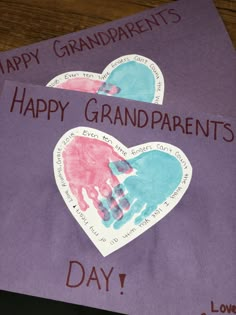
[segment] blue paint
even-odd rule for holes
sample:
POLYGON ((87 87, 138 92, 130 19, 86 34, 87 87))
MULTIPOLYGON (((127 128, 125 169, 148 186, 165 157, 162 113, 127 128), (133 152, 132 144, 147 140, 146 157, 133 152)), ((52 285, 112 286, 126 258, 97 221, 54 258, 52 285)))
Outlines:
MULTIPOLYGON (((117 97, 147 102, 152 102, 154 98, 155 90, 155 80, 154 76, 152 72, 146 65, 139 63, 135 61, 129 61, 129 62, 122 64, 113 70, 105 82, 108 84, 114 85, 120 88, 120 92, 112 96, 117 97)), ((99 91, 97 94, 108 95, 102 91, 99 91)))
MULTIPOLYGON (((118 229, 135 216, 134 222, 138 225, 147 217, 155 211, 159 205, 165 201, 176 189, 180 184, 183 174, 180 162, 173 156, 164 152, 156 150, 152 150, 141 154, 133 159, 127 160, 133 169, 133 172, 124 181, 124 182, 114 189, 112 195, 106 200, 102 200, 103 205, 111 214, 110 218, 103 224, 109 228, 113 223, 113 228, 118 229), (117 220, 116 216, 113 215, 112 204, 109 200, 119 199, 121 194, 121 189, 124 192, 123 199, 125 198, 125 202, 119 203, 120 209, 115 211, 123 211, 123 217, 117 220), (130 205, 129 211, 122 210, 122 204, 130 205), (115 193, 119 190, 119 194, 115 193)), ((113 173, 116 176, 121 174, 116 162, 111 162, 109 166, 113 173)))

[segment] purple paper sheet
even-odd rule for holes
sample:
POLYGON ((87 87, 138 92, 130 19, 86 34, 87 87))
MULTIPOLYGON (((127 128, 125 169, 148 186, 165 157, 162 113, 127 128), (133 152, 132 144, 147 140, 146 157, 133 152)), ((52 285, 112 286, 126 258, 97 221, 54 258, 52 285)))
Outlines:
MULTIPOLYGON (((0 85, 6 79, 10 79, 45 86, 50 82, 51 86, 58 86, 65 87, 65 80, 79 76, 79 90, 128 98, 165 105, 166 109, 187 110, 194 112, 202 111, 230 115, 235 115, 234 104, 232 104, 234 86, 236 81, 235 74, 235 51, 223 24, 212 1, 208 0, 191 1, 183 0, 168 4, 122 19, 96 27, 7 52, 0 53, 0 85), (64 75, 67 71, 71 74, 64 75)), ((74 81, 68 86, 75 86, 74 81)))
MULTIPOLYGON (((9 81, 5 83, 1 97, 0 122, 0 161, 1 167, 0 188, 1 211, 0 230, 0 289, 79 304, 129 314, 159 314, 168 315, 191 314, 211 314, 217 311, 235 312, 235 233, 235 138, 236 126, 234 118, 206 113, 191 114, 187 111, 168 111, 164 106, 157 109, 156 105, 90 94, 59 90, 9 81), (128 191, 125 196, 129 202, 133 193, 142 189, 137 199, 142 201, 149 187, 158 187, 151 199, 168 191, 165 179, 159 187, 158 178, 168 170, 171 175, 171 185, 179 172, 173 172, 176 160, 188 177, 182 177, 179 186, 162 200, 157 208, 144 216, 142 220, 133 224, 134 229, 142 228, 144 233, 104 258, 85 232, 87 228, 94 234, 108 222, 95 208, 101 209, 101 204, 92 203, 89 209, 80 210, 85 207, 78 192, 81 178, 80 163, 88 162, 95 175, 104 176, 104 161, 113 154, 122 156, 109 164, 129 176, 119 181, 128 191), (154 153, 166 153, 168 157, 158 170, 159 157, 139 165, 125 155, 125 150, 134 150, 133 157, 147 157, 146 152, 152 152, 148 146, 156 144, 154 153), (121 145, 96 159, 98 153, 90 142, 94 141, 101 147, 95 135, 99 133, 106 136, 101 143, 106 150, 114 145, 115 138, 121 145), (178 201, 169 214, 144 232, 155 216, 161 216, 170 200, 178 201), (80 143, 74 143, 75 137, 71 132, 64 136, 71 129, 76 130, 86 131, 86 148, 80 143), (127 178, 138 176, 140 182, 145 183, 147 170, 152 182, 148 185, 139 186, 129 185, 127 178), (70 166, 78 171, 78 181, 71 179, 70 166), (60 185, 67 191, 65 201, 60 190, 60 185), (58 142, 64 149, 63 154, 58 148, 54 151, 58 142), (92 219, 87 216, 92 207, 94 212, 92 219), (76 160, 77 154, 85 156, 84 160, 76 160), (69 208, 71 197, 74 201, 76 195, 77 201, 69 208), (136 170, 136 175, 129 173, 130 167, 136 170), (81 225, 73 216, 77 212, 81 225), (180 199, 181 191, 184 186, 186 190, 180 199), (64 168, 59 168, 64 158, 64 168), (173 148, 175 159, 170 155, 173 148)), ((89 186, 84 185, 83 199, 95 200, 89 186)), ((151 201, 147 200, 145 205, 137 205, 136 213, 141 214, 140 206, 151 206, 151 201)), ((124 220, 115 213, 114 224, 119 224, 124 220)), ((104 206, 107 197, 99 197, 104 206)), ((134 231, 130 230, 126 237, 131 238, 134 231)), ((187 108, 188 102, 187 97, 182 105, 187 108)), ((131 207, 123 211, 130 214, 131 207)), ((103 239, 103 234, 95 237, 103 239)), ((124 235, 117 237, 119 242, 124 235)), ((116 239, 108 245, 113 246, 116 239)))

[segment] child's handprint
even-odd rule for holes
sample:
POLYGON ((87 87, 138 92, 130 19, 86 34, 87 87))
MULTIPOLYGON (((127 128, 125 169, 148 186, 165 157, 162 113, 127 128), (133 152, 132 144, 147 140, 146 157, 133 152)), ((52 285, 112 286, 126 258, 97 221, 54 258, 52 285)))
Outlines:
POLYGON ((110 212, 105 208, 99 208, 99 198, 103 197, 106 198, 111 194, 113 188, 119 186, 119 182, 116 176, 114 175, 109 167, 110 162, 114 163, 117 170, 122 173, 127 173, 131 171, 131 168, 128 162, 118 155, 110 145, 102 141, 80 136, 76 136, 65 148, 62 154, 64 166, 64 172, 72 193, 76 198, 80 207, 84 212, 89 207, 85 200, 84 193, 85 191, 88 197, 92 200, 95 207, 103 220, 110 220, 110 212))
MULTIPOLYGON (((153 72, 150 67, 148 67, 144 64, 134 61, 129 61, 121 64, 111 72, 109 76, 106 80, 106 84, 109 84, 115 86, 119 86, 120 90, 118 95, 116 92, 114 96, 128 99, 132 99, 140 101, 153 102, 156 87, 155 82, 155 77, 153 72)), ((99 90, 97 94, 103 94, 103 95, 107 94, 103 90, 99 90)))
POLYGON ((99 80, 95 80, 86 78, 81 78, 77 77, 79 78, 73 78, 66 81, 56 86, 58 88, 77 91, 83 92, 96 93, 101 93, 105 95, 114 95, 120 92, 120 88, 112 84, 104 82, 99 80))
POLYGON ((158 142, 144 143, 133 147, 127 148, 114 137, 101 131, 87 127, 78 127, 67 131, 58 141, 53 152, 53 165, 56 184, 68 208, 76 220, 102 254, 106 256, 128 243, 143 233, 166 216, 180 201, 188 188, 192 177, 192 166, 182 150, 168 143, 158 142))
MULTIPOLYGON (((108 197, 101 200, 99 207, 104 211, 111 212, 113 214, 104 223, 107 227, 113 224, 114 228, 118 229, 134 217, 135 224, 141 223, 145 217, 149 216, 151 213, 173 193, 180 183, 182 176, 182 168, 179 161, 173 156, 162 151, 157 150, 153 150, 141 154, 134 158, 127 161, 132 168, 132 172, 123 182, 123 183, 116 186, 108 197)), ((109 166, 113 174, 117 176, 121 175, 123 172, 118 169, 115 162, 111 162, 109 166)))

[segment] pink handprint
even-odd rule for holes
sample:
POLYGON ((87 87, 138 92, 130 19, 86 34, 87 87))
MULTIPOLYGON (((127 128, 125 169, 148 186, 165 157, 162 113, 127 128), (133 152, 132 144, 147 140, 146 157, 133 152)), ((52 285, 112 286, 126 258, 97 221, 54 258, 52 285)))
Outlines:
POLYGON ((64 89, 77 91, 94 93, 98 93, 98 91, 108 95, 114 95, 120 92, 120 88, 114 85, 98 80, 94 80, 86 78, 72 78, 56 86, 58 88, 64 89))
POLYGON ((118 186, 120 184, 116 176, 112 172, 109 166, 110 161, 111 162, 115 163, 116 167, 123 173, 128 173, 132 171, 132 169, 128 162, 118 155, 110 145, 102 141, 96 139, 92 139, 80 136, 76 136, 65 149, 62 154, 64 165, 64 172, 72 193, 76 198, 81 209, 81 210, 86 211, 89 206, 85 200, 83 193, 83 189, 86 191, 87 195, 92 201, 99 214, 103 220, 109 220, 110 215, 108 209, 100 207, 99 194, 103 197, 106 198, 111 195, 113 188, 118 186))

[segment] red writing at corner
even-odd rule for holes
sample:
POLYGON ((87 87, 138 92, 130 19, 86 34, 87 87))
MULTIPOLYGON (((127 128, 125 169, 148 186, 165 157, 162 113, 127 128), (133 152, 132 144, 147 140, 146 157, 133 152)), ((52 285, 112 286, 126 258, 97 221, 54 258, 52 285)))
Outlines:
POLYGON ((219 306, 217 306, 212 300, 211 303, 211 312, 215 313, 219 313, 220 312, 224 314, 236 314, 236 305, 230 304, 222 304, 219 306))
MULTIPOLYGON (((234 304, 223 304, 223 303, 219 305, 218 303, 218 305, 213 301, 211 301, 210 306, 210 314, 214 314, 218 315, 225 314, 236 314, 236 305, 234 304)), ((206 311, 200 314, 203 315, 207 315, 206 311)))

